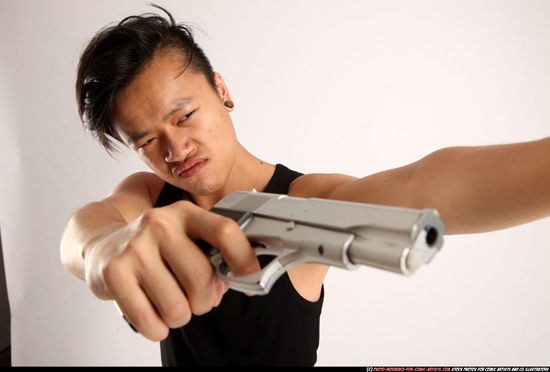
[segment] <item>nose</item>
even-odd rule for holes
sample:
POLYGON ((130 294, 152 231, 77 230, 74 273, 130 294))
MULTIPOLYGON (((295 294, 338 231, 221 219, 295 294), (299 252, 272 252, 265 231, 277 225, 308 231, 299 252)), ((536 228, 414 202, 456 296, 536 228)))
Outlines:
POLYGON ((193 150, 193 145, 191 141, 180 134, 176 132, 167 133, 165 141, 166 145, 165 162, 179 162, 184 161, 187 157, 193 150))

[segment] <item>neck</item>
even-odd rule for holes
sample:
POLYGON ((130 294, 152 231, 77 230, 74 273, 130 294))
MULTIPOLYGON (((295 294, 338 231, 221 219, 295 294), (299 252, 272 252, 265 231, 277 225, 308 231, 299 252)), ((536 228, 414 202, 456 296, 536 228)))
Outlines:
POLYGON ((250 191, 254 189, 259 192, 264 191, 274 172, 275 166, 263 161, 249 153, 245 148, 240 145, 239 146, 234 163, 227 180, 223 187, 218 191, 209 195, 191 195, 196 204, 205 209, 211 209, 218 201, 231 192, 236 191, 250 191))

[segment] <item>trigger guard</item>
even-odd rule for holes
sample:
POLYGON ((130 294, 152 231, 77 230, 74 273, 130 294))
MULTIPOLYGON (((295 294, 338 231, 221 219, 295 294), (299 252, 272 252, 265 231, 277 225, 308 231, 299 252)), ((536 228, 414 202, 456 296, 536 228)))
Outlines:
MULTIPOLYGON (((286 250, 289 252, 284 252, 278 255, 270 262, 259 271, 253 274, 241 276, 233 276, 228 266, 223 259, 222 255, 218 252, 210 258, 216 272, 216 276, 225 282, 231 289, 246 293, 258 295, 267 295, 275 283, 286 271, 286 266, 279 261, 283 258, 287 258, 296 252, 292 250, 286 250)), ((265 255, 275 253, 265 248, 256 248, 255 250, 257 255, 265 255)), ((285 259, 284 261, 288 262, 293 261, 285 259)))

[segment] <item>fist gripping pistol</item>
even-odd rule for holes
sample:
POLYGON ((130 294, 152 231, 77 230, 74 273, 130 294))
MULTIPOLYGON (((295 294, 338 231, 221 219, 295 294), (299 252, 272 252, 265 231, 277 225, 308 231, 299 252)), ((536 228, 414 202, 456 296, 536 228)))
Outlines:
POLYGON ((217 203, 211 211, 236 220, 254 248, 256 255, 271 255, 275 257, 262 270, 254 274, 236 277, 232 275, 220 252, 211 246, 207 253, 218 275, 231 289, 259 295, 267 294, 277 279, 293 266, 303 263, 319 263, 352 270, 362 264, 406 275, 412 274, 423 264, 428 263, 441 248, 443 241, 443 224, 436 210, 430 209, 420 210, 320 199, 308 199, 252 191, 248 192, 232 192, 217 203))
MULTIPOLYGON (((436 210, 430 209, 420 210, 320 199, 308 199, 252 191, 248 192, 232 192, 217 203, 211 211, 235 220, 248 238, 257 255, 270 255, 275 257, 260 271, 250 275, 236 277, 232 275, 220 252, 202 240, 198 244, 209 257, 219 277, 231 288, 242 292, 263 295, 268 293, 278 278, 291 268, 302 263, 320 263, 347 269, 355 269, 361 264, 407 275, 413 274, 422 264, 428 263, 441 248, 443 241, 443 225, 436 210)), ((134 331, 139 332, 128 320, 115 302, 118 311, 134 331)))

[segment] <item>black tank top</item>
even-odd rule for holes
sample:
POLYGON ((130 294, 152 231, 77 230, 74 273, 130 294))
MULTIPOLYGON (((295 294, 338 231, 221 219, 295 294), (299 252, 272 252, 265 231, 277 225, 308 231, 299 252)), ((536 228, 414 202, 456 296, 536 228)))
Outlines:
MULTIPOLYGON (((225 294, 220 305, 206 314, 199 316, 193 315, 190 322, 185 326, 178 329, 171 329, 168 338, 161 342, 161 357, 163 366, 314 366, 317 357, 316 353, 319 342, 319 323, 324 293, 323 288, 320 300, 316 302, 307 301, 295 290, 288 275, 284 274, 275 284, 268 295, 250 297, 236 291, 230 290, 225 294)), ((277 164, 274 174, 264 191, 270 193, 287 194, 292 181, 302 174, 277 164)), ((186 192, 166 183, 154 207, 159 207, 184 199, 188 199, 186 192)))

